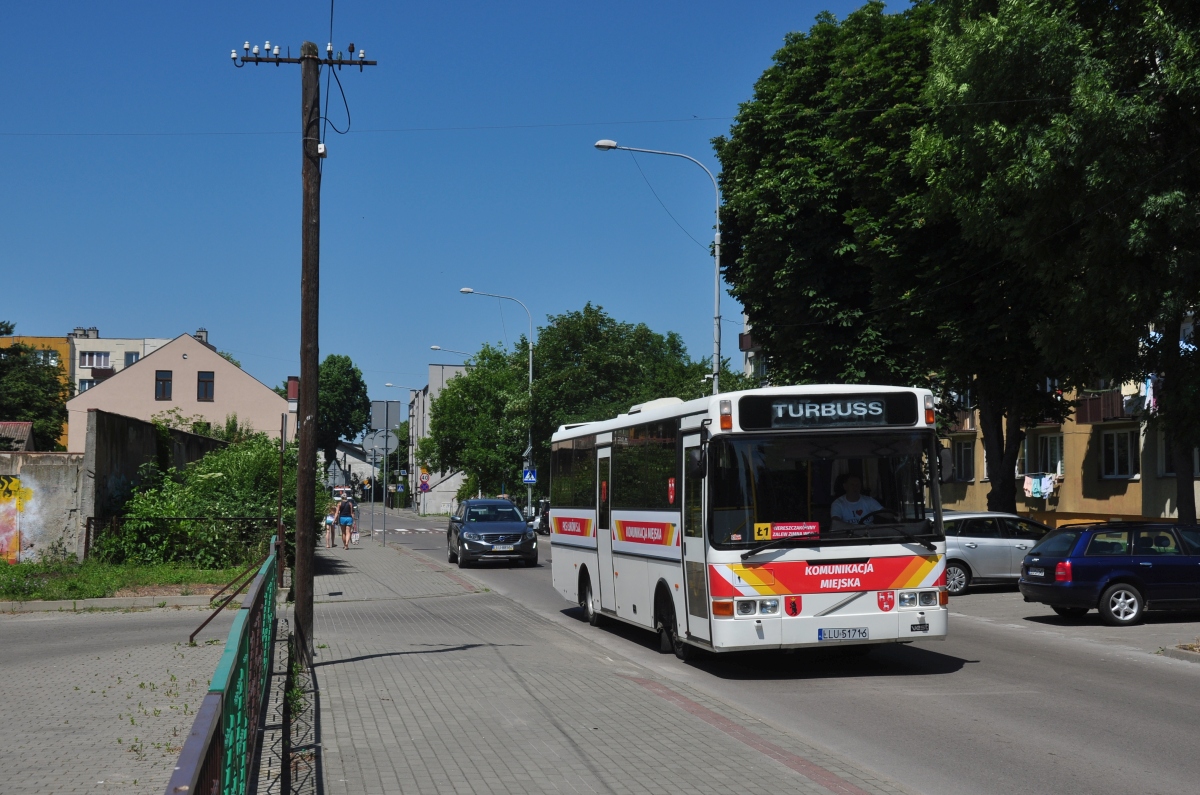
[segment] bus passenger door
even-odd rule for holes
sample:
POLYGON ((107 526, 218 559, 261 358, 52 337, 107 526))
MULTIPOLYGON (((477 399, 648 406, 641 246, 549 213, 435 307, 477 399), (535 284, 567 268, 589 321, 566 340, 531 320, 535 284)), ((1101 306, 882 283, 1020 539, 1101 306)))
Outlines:
POLYGON ((611 493, 611 447, 597 449, 597 527, 596 534, 598 558, 597 562, 598 566, 597 578, 599 585, 601 608, 616 612, 616 602, 612 550, 611 493))
POLYGON ((688 636, 711 641, 711 632, 709 620, 709 601, 706 556, 707 545, 704 528, 705 515, 704 506, 704 479, 689 477, 687 470, 689 451, 700 450, 700 435, 691 435, 683 439, 683 504, 682 508, 683 536, 683 559, 688 636))

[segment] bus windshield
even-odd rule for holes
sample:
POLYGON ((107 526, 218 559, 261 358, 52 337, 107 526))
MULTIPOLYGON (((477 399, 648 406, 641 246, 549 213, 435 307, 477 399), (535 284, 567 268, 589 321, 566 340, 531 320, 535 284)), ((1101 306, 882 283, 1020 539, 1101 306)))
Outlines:
POLYGON ((746 548, 773 541, 788 545, 815 545, 828 541, 847 543, 893 543, 913 538, 940 539, 940 535, 924 503, 932 438, 928 434, 894 433, 869 434, 714 437, 708 447, 709 468, 708 487, 711 508, 710 543, 718 549, 746 548))

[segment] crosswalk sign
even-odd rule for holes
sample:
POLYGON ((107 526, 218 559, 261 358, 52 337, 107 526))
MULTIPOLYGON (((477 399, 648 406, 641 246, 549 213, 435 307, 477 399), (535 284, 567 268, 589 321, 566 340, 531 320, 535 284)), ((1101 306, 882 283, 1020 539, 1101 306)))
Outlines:
POLYGON ((535 485, 537 482, 537 469, 523 469, 523 484, 530 485, 535 485))

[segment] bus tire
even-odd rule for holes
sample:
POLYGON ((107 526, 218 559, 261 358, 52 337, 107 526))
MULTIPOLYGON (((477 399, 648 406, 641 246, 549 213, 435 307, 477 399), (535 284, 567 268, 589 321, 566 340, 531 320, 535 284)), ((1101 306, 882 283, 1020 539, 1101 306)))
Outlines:
POLYGON ((693 658, 696 652, 695 648, 683 641, 678 632, 678 624, 673 603, 671 603, 668 609, 660 615, 659 622, 661 626, 660 635, 660 644, 672 651, 678 659, 685 662, 693 658))
POLYGON ((674 612, 674 606, 669 594, 661 584, 656 592, 655 603, 655 627, 659 641, 659 652, 664 654, 674 652, 674 639, 669 628, 667 615, 674 612))
POLYGON ((579 605, 583 608, 585 616, 589 624, 594 627, 599 626, 601 619, 600 613, 596 608, 589 577, 585 568, 581 572, 579 594, 579 605))

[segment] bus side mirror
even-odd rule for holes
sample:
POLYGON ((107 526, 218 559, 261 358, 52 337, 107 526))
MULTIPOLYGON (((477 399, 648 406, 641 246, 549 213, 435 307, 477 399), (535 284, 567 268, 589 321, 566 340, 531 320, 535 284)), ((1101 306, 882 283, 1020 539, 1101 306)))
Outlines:
POLYGON ((953 451, 948 448, 938 448, 938 456, 939 482, 943 484, 954 481, 955 477, 955 471, 953 451))
POLYGON ((703 479, 706 474, 706 458, 705 454, 701 448, 690 448, 687 452, 687 459, 686 474, 689 479, 703 479))

